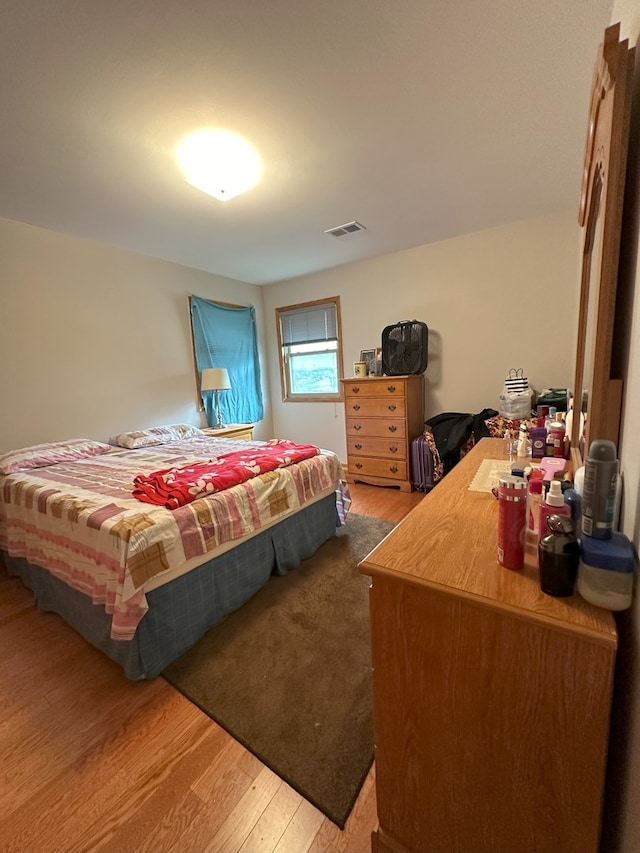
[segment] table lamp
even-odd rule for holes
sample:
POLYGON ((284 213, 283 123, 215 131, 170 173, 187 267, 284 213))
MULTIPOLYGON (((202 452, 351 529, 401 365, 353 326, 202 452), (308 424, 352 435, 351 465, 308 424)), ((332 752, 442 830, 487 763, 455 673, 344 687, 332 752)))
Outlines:
POLYGON ((215 405, 217 422, 213 426, 214 429, 221 429, 225 426, 222 422, 219 401, 219 391, 223 390, 227 390, 231 388, 227 369, 223 368, 216 367, 203 370, 201 376, 201 391, 215 391, 215 405))

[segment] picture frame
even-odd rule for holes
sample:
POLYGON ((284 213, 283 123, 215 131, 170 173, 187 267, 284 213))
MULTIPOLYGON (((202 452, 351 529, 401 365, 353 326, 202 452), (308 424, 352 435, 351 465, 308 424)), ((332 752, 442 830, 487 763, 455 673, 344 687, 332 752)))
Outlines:
POLYGON ((378 376, 382 375, 382 355, 381 348, 371 348, 373 349, 361 350, 360 353, 360 361, 365 362, 366 366, 366 376, 378 376))

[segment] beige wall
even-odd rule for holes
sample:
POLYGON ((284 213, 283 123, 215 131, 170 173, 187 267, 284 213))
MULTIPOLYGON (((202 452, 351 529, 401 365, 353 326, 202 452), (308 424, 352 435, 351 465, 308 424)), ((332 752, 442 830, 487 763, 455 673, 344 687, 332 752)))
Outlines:
POLYGON ((283 404, 280 398, 274 307, 336 294, 341 296, 346 375, 362 349, 379 346, 383 327, 402 319, 421 319, 430 325, 430 362, 426 375, 426 417, 444 410, 476 411, 496 404, 502 378, 510 366, 524 366, 535 386, 570 384, 575 337, 576 292, 577 225, 570 215, 521 222, 263 288, 8 220, 0 220, 0 307, 3 329, 0 339, 0 385, 5 416, 0 420, 0 450, 81 435, 104 439, 122 430, 178 421, 203 424, 196 406, 187 305, 187 294, 256 306, 267 417, 257 429, 258 437, 280 436, 320 444, 346 456, 342 404, 283 404))
MULTIPOLYGON (((341 301, 345 376, 352 376, 352 364, 361 350, 380 346, 383 327, 401 320, 416 319, 426 322, 430 329, 429 364, 425 376, 426 397, 425 418, 446 411, 478 412, 486 407, 497 407, 503 379, 510 367, 523 367, 535 388, 573 385, 577 316, 579 231, 576 212, 518 222, 280 283, 265 289, 264 300, 268 352, 276 352, 275 307, 339 294, 341 301)), ((279 395, 280 381, 277 361, 273 358, 269 365, 275 433, 294 440, 321 443, 346 458, 343 404, 283 403, 279 395)))
MULTIPOLYGON (((120 431, 177 421, 203 425, 203 417, 197 410, 187 299, 189 294, 255 306, 261 342, 264 338, 261 288, 80 239, 7 220, 0 220, 0 408, 0 451, 43 441, 85 436, 104 440, 120 431)), ((258 438, 272 433, 268 403, 269 394, 264 347, 260 348, 267 417, 257 430, 258 438)))

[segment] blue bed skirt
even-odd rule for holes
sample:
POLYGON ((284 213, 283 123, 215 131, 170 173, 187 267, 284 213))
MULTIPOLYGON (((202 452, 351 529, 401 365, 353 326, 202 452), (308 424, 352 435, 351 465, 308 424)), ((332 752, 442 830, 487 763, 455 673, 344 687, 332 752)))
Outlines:
POLYGON ((88 597, 70 587, 46 570, 2 552, 2 557, 10 575, 19 577, 33 591, 39 610, 56 612, 87 640, 121 666, 130 680, 155 678, 172 662, 198 641, 209 629, 241 606, 265 584, 273 573, 283 574, 299 565, 300 561, 312 555, 323 543, 334 535, 341 521, 337 518, 335 493, 311 505, 222 555, 147 594, 149 609, 139 624, 135 637, 130 641, 113 641, 110 636, 111 618, 100 605, 94 605, 88 597))

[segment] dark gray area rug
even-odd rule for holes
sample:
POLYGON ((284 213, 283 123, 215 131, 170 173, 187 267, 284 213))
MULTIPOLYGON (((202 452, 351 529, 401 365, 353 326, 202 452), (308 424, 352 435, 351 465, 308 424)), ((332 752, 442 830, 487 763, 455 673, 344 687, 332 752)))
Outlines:
POLYGON ((284 576, 274 576, 252 599, 214 628, 163 673, 166 679, 342 829, 373 761, 372 687, 368 598, 369 578, 358 573, 356 565, 395 525, 390 522, 350 513, 344 526, 310 558, 284 576))

